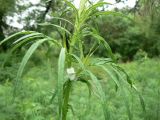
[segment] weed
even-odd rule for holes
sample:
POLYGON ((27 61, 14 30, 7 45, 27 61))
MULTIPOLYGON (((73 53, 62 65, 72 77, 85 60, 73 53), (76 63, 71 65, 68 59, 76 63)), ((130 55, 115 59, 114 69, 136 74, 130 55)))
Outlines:
MULTIPOLYGON (((88 5, 88 0, 80 0, 80 5, 78 9, 70 2, 64 0, 67 5, 74 11, 75 22, 74 25, 68 20, 61 18, 56 17, 62 22, 73 25, 73 29, 74 29, 73 33, 72 33, 64 27, 56 24, 44 23, 39 25, 47 26, 51 26, 55 27, 60 30, 64 37, 61 42, 54 39, 41 33, 33 31, 27 31, 19 32, 7 38, 0 43, 1 44, 8 41, 13 39, 15 37, 20 37, 12 43, 15 45, 11 51, 12 53, 16 49, 29 43, 32 43, 22 60, 17 74, 14 91, 14 95, 17 95, 18 88, 21 86, 20 81, 22 75, 25 67, 28 61, 37 48, 43 44, 47 42, 51 46, 58 46, 61 50, 59 55, 58 66, 58 77, 56 89, 56 93, 53 96, 57 95, 58 99, 58 120, 66 120, 67 116, 68 109, 72 110, 72 106, 69 103, 71 90, 73 89, 73 85, 77 82, 82 82, 88 86, 89 93, 93 92, 100 100, 101 106, 103 110, 105 120, 110 120, 110 113, 106 103, 107 99, 104 91, 102 85, 103 85, 99 79, 98 75, 91 69, 94 67, 98 68, 102 71, 109 75, 110 77, 116 85, 116 89, 120 88, 125 98, 126 96, 124 88, 125 84, 127 84, 135 89, 136 89, 129 77, 124 70, 117 65, 114 56, 110 47, 106 41, 99 35, 95 28, 91 27, 88 22, 95 16, 103 15, 108 14, 116 14, 109 11, 102 12, 97 10, 97 8, 110 3, 102 2, 98 2, 92 5, 88 5), (92 57, 94 53, 100 45, 105 47, 108 58, 100 58, 92 61, 92 57), (84 47, 83 43, 87 36, 93 37, 95 41, 90 49, 86 55, 84 55, 84 47), (66 33, 69 37, 66 41, 65 37, 66 33), (107 65, 106 67, 103 65, 107 65)), ((127 109, 128 116, 130 120, 132 119, 132 115, 130 109, 127 99, 125 99, 125 105, 127 109)), ((141 100, 142 104, 143 102, 142 98, 141 100)))

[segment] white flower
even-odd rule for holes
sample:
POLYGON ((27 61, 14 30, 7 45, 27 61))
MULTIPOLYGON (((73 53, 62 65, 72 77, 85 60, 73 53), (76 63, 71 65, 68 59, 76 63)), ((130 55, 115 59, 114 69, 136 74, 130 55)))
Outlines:
POLYGON ((71 68, 67 68, 67 74, 69 79, 72 80, 76 80, 75 77, 76 79, 76 74, 74 68, 72 66, 71 68))

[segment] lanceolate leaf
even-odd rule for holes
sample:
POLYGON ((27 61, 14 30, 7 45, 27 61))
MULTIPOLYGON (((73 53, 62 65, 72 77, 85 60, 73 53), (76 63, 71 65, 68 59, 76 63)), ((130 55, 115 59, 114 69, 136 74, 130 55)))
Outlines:
POLYGON ((62 48, 59 56, 58 65, 58 99, 59 113, 59 120, 63 119, 62 118, 62 114, 63 100, 63 91, 64 77, 65 62, 65 48, 62 48))
POLYGON ((107 71, 107 73, 115 83, 117 87, 117 89, 120 85, 118 80, 113 73, 110 68, 100 65, 97 66, 101 67, 106 73, 107 71))
POLYGON ((108 63, 112 63, 114 61, 110 58, 96 58, 91 61, 94 61, 90 64, 91 66, 104 65, 108 63))
POLYGON ((115 58, 109 45, 105 40, 105 39, 96 33, 95 32, 91 32, 87 35, 90 35, 96 39, 97 41, 98 39, 99 44, 103 45, 106 49, 106 50, 108 54, 110 58, 111 57, 114 62, 116 62, 115 58))
POLYGON ((91 101, 91 93, 93 92, 94 94, 94 89, 93 91, 92 86, 89 80, 81 79, 79 80, 77 80, 87 85, 89 93, 88 100, 86 100, 86 109, 82 111, 85 111, 83 112, 83 116, 85 116, 90 113, 91 101))
POLYGON ((89 99, 90 99, 92 88, 91 84, 88 80, 82 79, 81 78, 77 81, 79 81, 86 84, 88 88, 89 94, 89 99))
POLYGON ((16 36, 30 34, 35 32, 33 31, 23 31, 16 33, 8 37, 2 41, 0 42, 0 46, 1 45, 6 42, 10 40, 12 40, 12 38, 16 37, 16 36))
POLYGON ((55 27, 64 31, 70 35, 72 34, 68 31, 68 30, 63 27, 59 25, 47 23, 42 23, 38 25, 47 26, 51 26, 55 27))
POLYGON ((79 57, 73 54, 69 54, 72 56, 76 59, 82 69, 85 70, 85 67, 83 63, 79 57))
POLYGON ((73 26, 74 26, 73 23, 66 19, 59 17, 53 17, 53 19, 56 19, 64 21, 72 25, 73 26))
MULTIPOLYGON (((142 107, 145 113, 146 109, 145 108, 145 103, 143 97, 142 96, 137 89, 133 84, 128 75, 122 68, 116 65, 114 66, 113 67, 114 71, 116 72, 121 80, 123 80, 121 73, 119 73, 122 72, 126 75, 126 78, 128 82, 131 86, 132 88, 133 86, 133 88, 136 92, 138 94, 141 104, 142 107), (118 69, 119 70, 121 71, 119 72, 118 69)), ((128 108, 129 106, 129 104, 126 98, 126 105, 128 112, 129 118, 132 119, 132 115, 130 109, 128 108)))
POLYGON ((110 118, 110 114, 108 108, 107 110, 106 102, 106 98, 105 94, 103 90, 100 82, 97 78, 91 71, 87 71, 85 72, 89 72, 88 73, 90 76, 95 86, 100 97, 101 103, 103 109, 105 120, 109 120, 110 118))
POLYGON ((133 19, 119 12, 109 11, 99 11, 95 13, 90 16, 91 17, 103 15, 108 15, 119 16, 123 18, 125 18, 133 22, 135 22, 133 19))
POLYGON ((95 4, 88 8, 88 11, 87 9, 86 13, 90 13, 99 7, 101 7, 105 5, 110 5, 108 4, 112 5, 110 3, 106 2, 99 2, 95 4))
POLYGON ((111 11, 99 11, 95 13, 90 17, 94 16, 107 15, 122 16, 122 14, 117 12, 111 11))
POLYGON ((22 37, 21 37, 15 41, 14 42, 13 44, 15 44, 21 41, 31 37, 43 37, 45 36, 41 33, 35 33, 37 32, 26 35, 22 37))
POLYGON ((73 9, 76 13, 77 14, 78 14, 78 10, 77 9, 72 3, 67 0, 64 0, 67 5, 73 9))
POLYGON ((101 40, 101 44, 104 45, 104 46, 106 49, 109 55, 109 58, 110 56, 115 63, 116 61, 116 60, 109 45, 102 37, 98 36, 96 36, 101 40), (100 38, 101 38, 102 39, 100 39, 100 38))
POLYGON ((38 46, 42 44, 44 42, 49 40, 47 39, 42 39, 38 41, 31 46, 28 50, 23 58, 17 73, 16 81, 15 85, 16 83, 15 87, 14 92, 15 93, 18 86, 17 86, 20 79, 22 75, 24 68, 28 61, 31 56, 38 47, 38 46))
POLYGON ((14 47, 10 50, 9 51, 9 52, 6 57, 2 65, 3 68, 5 64, 10 57, 14 51, 26 43, 27 43, 33 40, 35 41, 36 40, 39 38, 40 39, 42 39, 41 36, 37 37, 39 36, 35 36, 27 38, 25 40, 18 42, 20 43, 15 44, 15 46, 12 46, 14 47))
POLYGON ((133 84, 132 81, 129 76, 124 69, 115 64, 112 64, 112 66, 116 69, 120 71, 124 74, 125 74, 127 81, 131 86, 131 88, 133 84))
POLYGON ((112 67, 114 71, 117 75, 120 82, 119 81, 121 88, 122 93, 121 91, 122 94, 120 95, 123 95, 124 99, 124 102, 126 107, 129 120, 132 120, 133 119, 133 115, 130 109, 129 102, 128 98, 127 100, 126 97, 127 99, 125 88, 124 90, 124 86, 122 82, 124 81, 123 75, 120 73, 122 72, 120 72, 116 69, 113 67, 112 67))

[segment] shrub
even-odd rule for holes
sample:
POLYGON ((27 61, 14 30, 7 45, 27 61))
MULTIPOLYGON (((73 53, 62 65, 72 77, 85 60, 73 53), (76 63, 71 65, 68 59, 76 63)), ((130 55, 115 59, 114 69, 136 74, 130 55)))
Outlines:
POLYGON ((139 52, 138 50, 134 57, 134 60, 143 60, 147 58, 147 53, 144 51, 140 49, 139 52))

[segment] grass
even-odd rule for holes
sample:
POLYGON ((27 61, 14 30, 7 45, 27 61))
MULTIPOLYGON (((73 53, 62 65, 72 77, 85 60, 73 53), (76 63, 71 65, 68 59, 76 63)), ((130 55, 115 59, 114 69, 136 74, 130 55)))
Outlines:
MULTIPOLYGON (((23 84, 19 93, 19 94, 14 103, 11 102, 12 96, 11 91, 13 86, 11 82, 7 82, 0 85, 0 114, 1 120, 57 120, 58 100, 57 96, 51 103, 50 99, 55 91, 55 82, 57 77, 56 70, 51 67, 49 69, 50 63, 47 61, 42 64, 34 67, 32 62, 30 62, 26 71, 23 77, 23 84)), ((133 115, 133 120, 140 120, 144 119, 151 120, 160 120, 160 87, 159 89, 160 83, 160 63, 159 59, 149 59, 141 63, 137 61, 133 62, 119 65, 125 68, 127 72, 131 77, 135 81, 133 81, 137 87, 144 98, 145 103, 146 107, 146 113, 144 113, 141 106, 139 102, 138 96, 131 90, 126 92, 129 94, 126 94, 129 101, 130 108, 133 115)), ((103 111, 101 107, 101 103, 96 95, 89 98, 89 94, 87 85, 81 82, 77 82, 72 84, 72 90, 69 104, 71 108, 68 111, 67 119, 70 120, 104 120, 103 111)), ((110 116, 111 120, 128 120, 128 116, 126 110, 124 99, 119 89, 116 93, 115 85, 110 79, 101 73, 101 80, 106 79, 103 88, 106 94, 107 101, 107 106, 110 112, 110 116)))

